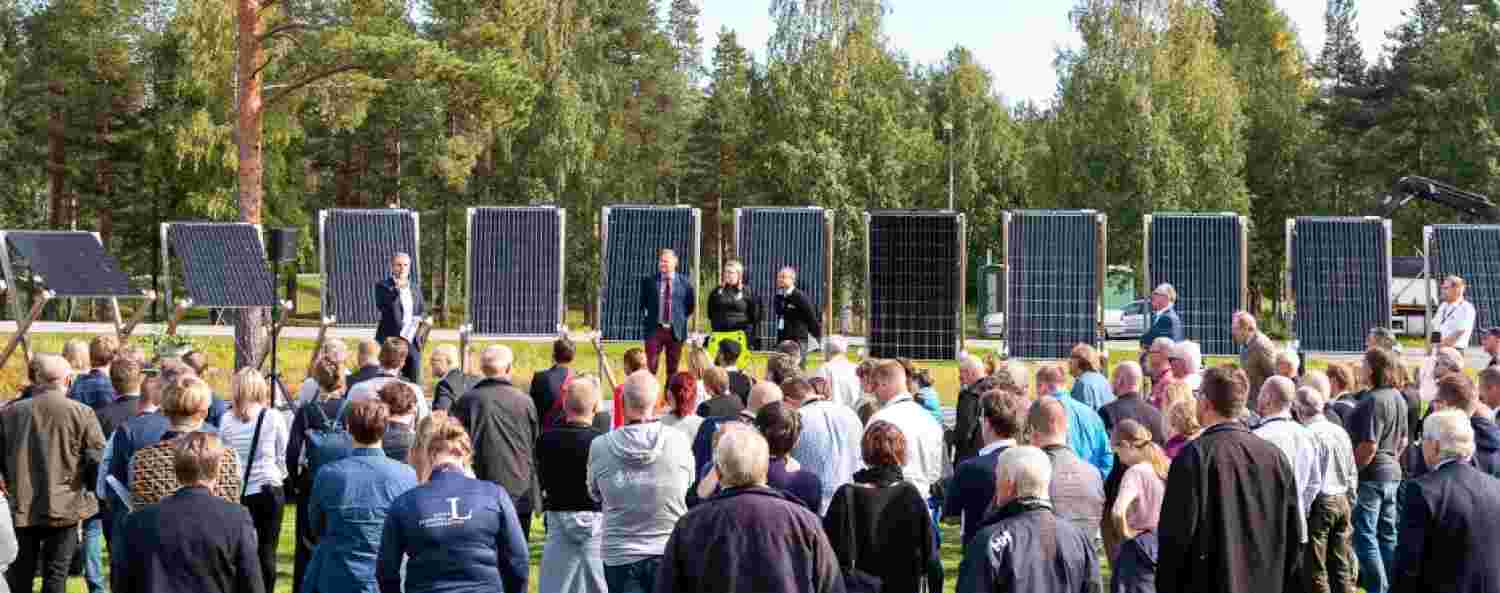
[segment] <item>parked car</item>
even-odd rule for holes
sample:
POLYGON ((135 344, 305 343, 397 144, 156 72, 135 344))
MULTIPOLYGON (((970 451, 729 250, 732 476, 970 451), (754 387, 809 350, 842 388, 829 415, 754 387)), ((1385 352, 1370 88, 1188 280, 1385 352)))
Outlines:
POLYGON ((1106 309, 1104 326, 1106 339, 1117 339, 1138 338, 1145 333, 1148 305, 1146 300, 1137 300, 1126 304, 1122 309, 1106 309))
POLYGON ((1001 312, 994 312, 985 316, 980 329, 980 333, 982 337, 993 338, 1003 338, 1005 331, 1005 314, 1001 312))

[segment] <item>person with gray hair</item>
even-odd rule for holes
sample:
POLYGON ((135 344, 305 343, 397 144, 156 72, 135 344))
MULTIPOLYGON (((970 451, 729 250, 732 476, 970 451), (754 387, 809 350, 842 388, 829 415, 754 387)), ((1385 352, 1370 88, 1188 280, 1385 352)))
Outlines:
POLYGON ((658 570, 673 528, 686 513, 686 496, 695 476, 693 454, 687 437, 680 431, 664 427, 657 419, 657 402, 660 386, 651 373, 635 373, 627 378, 621 390, 621 427, 591 441, 588 455, 586 487, 592 499, 600 503, 605 520, 602 538, 601 554, 608 591, 655 591, 658 570))
POLYGON ((1276 354, 1275 360, 1277 375, 1291 379, 1295 381, 1301 368, 1301 360, 1297 353, 1291 350, 1282 350, 1276 354))
POLYGON ((993 386, 993 381, 988 377, 984 363, 977 357, 966 352, 959 355, 959 375, 960 389, 957 400, 955 424, 946 434, 948 445, 952 450, 953 462, 954 467, 975 456, 981 447, 981 421, 980 398, 993 386))
POLYGON ((463 372, 461 368, 463 359, 456 345, 445 343, 435 347, 429 357, 429 363, 434 377, 432 410, 446 412, 473 384, 477 383, 477 379, 463 372))
POLYGON ((1401 488, 1401 530, 1391 578, 1393 591, 1492 591, 1500 580, 1500 482, 1477 469, 1470 461, 1475 449, 1474 433, 1467 415, 1461 411, 1449 409, 1433 413, 1423 423, 1421 452, 1431 472, 1408 480, 1401 488))
POLYGON ((1178 341, 1173 346, 1168 356, 1168 361, 1171 367, 1174 380, 1186 383, 1192 391, 1197 391, 1201 384, 1202 357, 1200 344, 1190 341, 1178 341))
POLYGON ((844 578, 839 563, 818 516, 804 508, 795 497, 767 486, 769 445, 761 434, 749 429, 726 432, 714 449, 714 465, 722 480, 722 490, 687 514, 676 524, 666 545, 655 592, 728 593, 747 591, 775 593, 829 593, 845 591, 844 578))
POLYGON ((541 434, 541 419, 532 399, 511 383, 514 353, 505 345, 490 345, 482 352, 480 367, 485 377, 450 407, 449 414, 460 422, 474 441, 473 467, 475 478, 499 485, 512 497, 522 530, 529 541, 532 512, 540 504, 535 468, 535 444, 541 434))
POLYGON ((852 410, 857 410, 864 395, 857 371, 857 366, 848 359, 848 339, 841 335, 830 335, 824 341, 824 354, 825 362, 815 374, 828 380, 830 387, 831 401, 845 406, 852 410))
POLYGON ((1253 430, 1254 434, 1276 446, 1291 464, 1298 498, 1299 526, 1305 538, 1307 516, 1324 480, 1324 468, 1323 457, 1327 455, 1311 431, 1297 422, 1292 415, 1293 405, 1297 398, 1295 385, 1290 378, 1278 375, 1268 378, 1263 385, 1257 404, 1257 412, 1262 418, 1261 423, 1253 430))
POLYGON ((1427 359, 1419 370, 1420 383, 1419 388, 1422 401, 1433 401, 1437 396, 1437 383, 1443 378, 1453 373, 1462 373, 1465 367, 1465 359, 1463 353, 1454 347, 1437 347, 1427 359))
POLYGON ((1140 338, 1141 351, 1146 351, 1157 338, 1166 337, 1176 341, 1182 341, 1184 337, 1184 327, 1181 319, 1175 310, 1174 305, 1178 295, 1176 289, 1170 284, 1164 283, 1157 286, 1152 292, 1149 298, 1150 312, 1148 316, 1146 330, 1140 338))
POLYGON ((1141 363, 1150 383, 1150 403, 1165 414, 1170 400, 1168 392, 1169 387, 1180 381, 1173 374, 1170 358, 1175 343, 1171 338, 1161 337, 1154 340, 1144 354, 1141 363))
MULTIPOLYGON (((1151 432, 1153 442, 1164 447, 1168 437, 1164 415, 1142 397, 1142 370, 1139 364, 1133 361, 1125 361, 1115 367, 1112 389, 1116 399, 1100 408, 1099 415, 1107 431, 1113 433, 1115 426, 1125 419, 1135 420, 1151 432)), ((1125 468, 1119 468, 1121 474, 1125 468)))
POLYGON ((1258 328, 1258 323, 1255 317, 1247 311, 1242 310, 1234 313, 1231 330, 1233 342, 1242 347, 1239 358, 1239 366, 1246 372, 1249 382, 1250 406, 1254 408, 1255 401, 1266 378, 1277 374, 1275 361, 1276 349, 1275 343, 1258 328))
MULTIPOLYGON (((1357 563, 1352 545, 1351 500, 1357 481, 1357 470, 1354 458, 1352 441, 1343 428, 1328 420, 1324 411, 1328 395, 1314 387, 1305 386, 1297 390, 1293 408, 1302 423, 1314 437, 1319 446, 1322 479, 1307 518, 1307 545, 1304 551, 1301 578, 1304 590, 1310 593, 1348 592, 1357 589, 1357 563)), ((1312 378, 1314 373, 1310 372, 1303 379, 1312 378)))
POLYGON ((424 344, 419 339, 419 326, 426 313, 426 309, 421 290, 416 288, 412 283, 414 262, 409 254, 398 252, 391 256, 389 268, 391 274, 374 285, 375 304, 380 316, 375 335, 376 342, 384 344, 391 338, 400 338, 409 345, 402 365, 397 367, 405 380, 412 383, 419 383, 421 376, 421 352, 424 344))
POLYGON ((1052 487, 1052 468, 1046 453, 1034 447, 1020 446, 1007 449, 998 456, 996 470, 996 491, 993 509, 974 538, 965 546, 957 589, 962 592, 987 591, 1068 592, 1085 591, 1100 568, 1093 543, 1084 532, 1055 514, 1048 494, 1052 487))
POLYGON ((0 411, 0 476, 10 497, 15 501, 13 517, 19 548, 16 560, 5 574, 11 591, 31 591, 39 571, 45 592, 63 592, 72 558, 78 547, 79 523, 98 514, 97 500, 86 485, 94 485, 106 442, 93 408, 67 397, 68 383, 74 372, 65 358, 39 353, 38 378, 42 387, 33 397, 9 405, 0 411))

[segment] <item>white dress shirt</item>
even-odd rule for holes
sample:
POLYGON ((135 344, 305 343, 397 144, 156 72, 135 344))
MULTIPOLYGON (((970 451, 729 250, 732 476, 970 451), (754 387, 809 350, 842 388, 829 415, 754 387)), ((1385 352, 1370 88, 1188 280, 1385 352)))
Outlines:
POLYGON ((1455 303, 1445 302, 1439 305, 1436 316, 1438 331, 1442 338, 1456 337, 1454 347, 1465 350, 1469 345, 1477 315, 1474 305, 1464 298, 1455 303))
POLYGON ((830 400, 848 407, 853 410, 857 410, 864 395, 860 381, 857 375, 857 367, 845 357, 841 355, 829 361, 819 368, 818 374, 828 380, 830 387, 830 400))
POLYGON ((399 302, 403 316, 403 324, 401 330, 401 337, 411 343, 415 336, 418 321, 415 317, 414 312, 414 300, 409 281, 407 285, 398 289, 399 302))
POLYGON ((904 393, 895 397, 871 417, 869 422, 886 421, 892 423, 902 432, 907 444, 907 462, 902 466, 903 478, 917 487, 924 499, 930 496, 930 486, 942 479, 944 460, 944 429, 927 409, 916 403, 911 394, 904 393))

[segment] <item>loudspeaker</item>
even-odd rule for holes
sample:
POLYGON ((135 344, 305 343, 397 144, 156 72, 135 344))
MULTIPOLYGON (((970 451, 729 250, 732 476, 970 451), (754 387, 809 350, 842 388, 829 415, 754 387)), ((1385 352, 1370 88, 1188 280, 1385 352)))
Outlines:
POLYGON ((297 253, 298 235, 299 229, 295 227, 287 227, 283 228, 271 228, 268 232, 267 243, 269 260, 274 263, 288 262, 294 260, 297 253))

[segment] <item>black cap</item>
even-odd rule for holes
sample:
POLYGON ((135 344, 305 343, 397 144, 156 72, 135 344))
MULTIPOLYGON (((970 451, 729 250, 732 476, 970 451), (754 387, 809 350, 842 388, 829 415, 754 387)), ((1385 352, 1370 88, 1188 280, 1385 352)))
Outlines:
POLYGON ((719 351, 722 355, 726 355, 730 357, 738 357, 742 351, 740 343, 733 340, 721 340, 718 345, 719 351))

